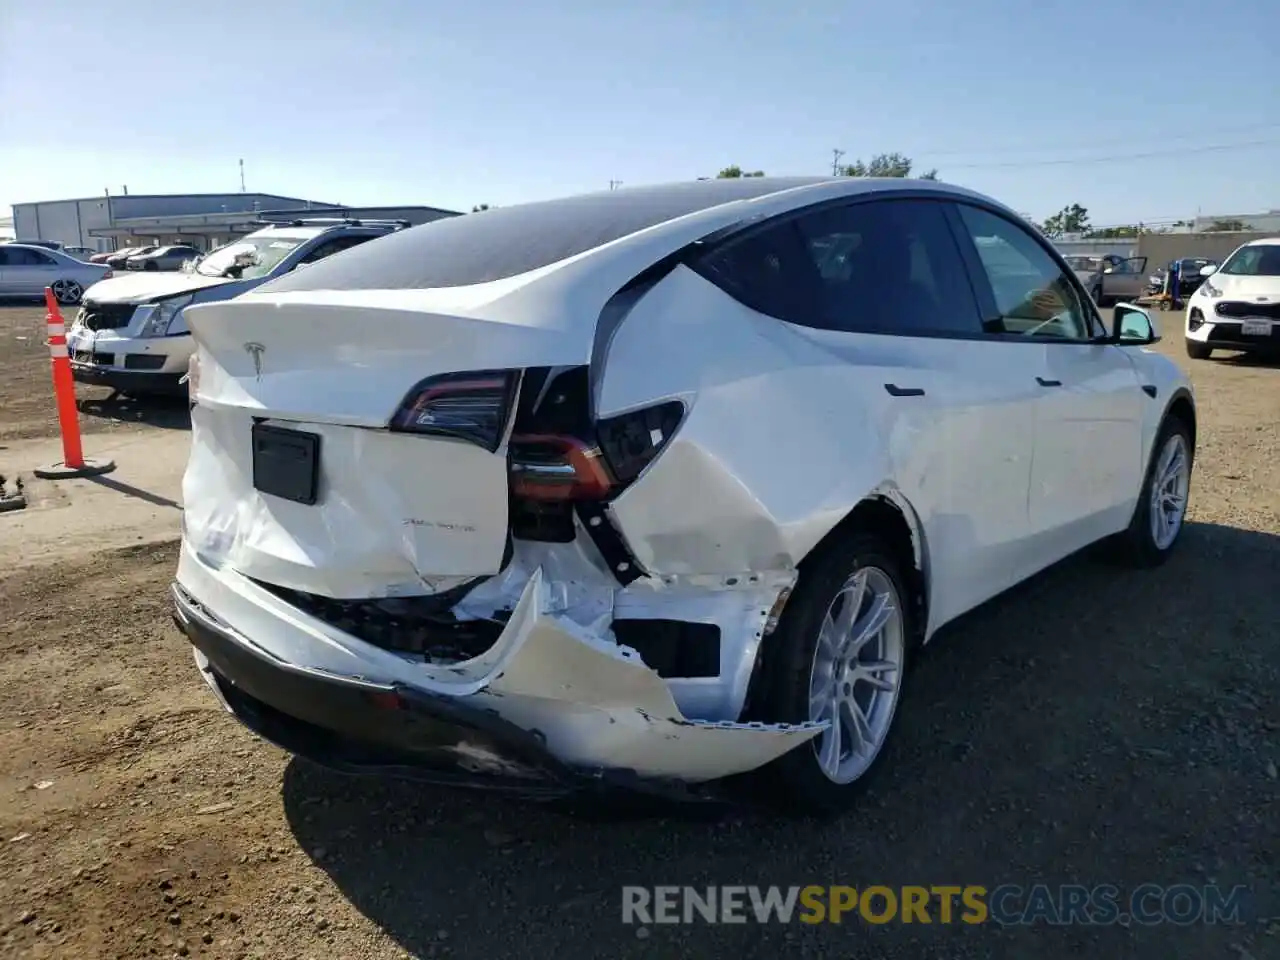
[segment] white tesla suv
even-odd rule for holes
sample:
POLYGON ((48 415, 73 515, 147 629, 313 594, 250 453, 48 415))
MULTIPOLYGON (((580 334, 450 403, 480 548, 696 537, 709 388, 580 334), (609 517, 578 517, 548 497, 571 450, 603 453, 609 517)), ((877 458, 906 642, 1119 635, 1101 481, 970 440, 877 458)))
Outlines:
POLYGON ((1249 352, 1280 352, 1280 236, 1251 241, 1239 247, 1218 267, 1209 264, 1200 271, 1207 278, 1192 295, 1187 304, 1185 338, 1187 354, 1194 360, 1210 359, 1215 349, 1249 352))
POLYGON ((193 448, 184 483, 184 535, 175 587, 176 620, 195 646, 198 668, 225 705, 261 736, 325 765, 540 794, 613 786, 703 796, 731 775, 766 768, 757 780, 797 807, 827 812, 846 805, 880 756, 900 701, 908 659, 941 625, 1087 544, 1112 536, 1137 563, 1160 563, 1182 530, 1196 437, 1192 388, 1173 363, 1144 348, 1157 337, 1145 312, 1121 305, 1110 329, 1055 249, 1009 209, 959 187, 903 180, 750 178, 637 188, 485 211, 387 236, 231 300, 187 310, 195 341, 193 448))

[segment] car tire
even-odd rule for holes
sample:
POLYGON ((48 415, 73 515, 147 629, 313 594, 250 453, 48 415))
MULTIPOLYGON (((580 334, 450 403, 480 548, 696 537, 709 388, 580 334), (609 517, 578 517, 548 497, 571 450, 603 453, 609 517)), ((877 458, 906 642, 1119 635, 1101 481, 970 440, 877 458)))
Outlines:
POLYGON ((1184 525, 1195 453, 1190 428, 1177 416, 1166 416, 1154 443, 1138 501, 1128 528, 1116 538, 1117 556, 1128 565, 1146 568, 1159 566, 1167 560, 1176 545, 1184 525), (1179 455, 1183 458, 1181 464, 1175 464, 1179 455))
POLYGON ((1189 340, 1185 340, 1186 352, 1189 358, 1195 360, 1210 360, 1214 350, 1206 344, 1197 341, 1189 340))
POLYGON ((756 781, 766 798, 797 814, 831 815, 850 807, 878 768, 901 700, 908 655, 916 639, 915 606, 901 558, 881 536, 855 532, 823 546, 807 560, 775 631, 766 638, 752 698, 751 718, 758 721, 795 724, 839 714, 846 719, 757 771, 756 781), (863 729, 862 750, 855 749, 851 727, 863 729), (861 601, 851 620, 845 609, 855 595, 861 601), (847 632, 822 628, 831 613, 831 626, 848 625, 847 632))
POLYGON ((57 280, 52 284, 51 288, 58 303, 62 305, 74 305, 79 303, 83 294, 83 286, 76 281, 64 278, 57 280))

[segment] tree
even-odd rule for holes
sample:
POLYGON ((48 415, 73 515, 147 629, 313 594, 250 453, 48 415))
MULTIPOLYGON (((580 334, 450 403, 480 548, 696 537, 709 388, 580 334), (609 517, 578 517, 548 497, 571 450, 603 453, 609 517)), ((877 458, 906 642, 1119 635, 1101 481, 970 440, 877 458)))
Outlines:
POLYGON ((1090 239, 1108 239, 1131 238, 1136 237, 1143 232, 1141 225, 1127 225, 1087 230, 1085 234, 1090 239))
POLYGON ((1082 234, 1089 231, 1089 218, 1087 209, 1077 203, 1063 208, 1060 212, 1046 219, 1042 227, 1043 232, 1050 238, 1056 239, 1068 234, 1082 234))
POLYGON ((1205 230, 1205 232, 1240 232, 1248 230, 1248 226, 1244 222, 1237 219, 1228 219, 1224 220, 1216 220, 1209 226, 1205 230))
MULTIPOLYGON (((839 175, 854 177, 884 177, 907 178, 912 176, 913 160, 898 152, 875 155, 866 163, 860 159, 851 164, 839 168, 839 175)), ((918 175, 917 179, 938 180, 936 168, 918 175)))
POLYGON ((485 203, 473 206, 471 213, 480 212, 490 209, 490 205, 485 203))
POLYGON ((763 171, 758 170, 753 172, 744 172, 741 167, 735 164, 722 169, 716 176, 717 179, 737 178, 748 177, 762 177, 765 175, 763 171))

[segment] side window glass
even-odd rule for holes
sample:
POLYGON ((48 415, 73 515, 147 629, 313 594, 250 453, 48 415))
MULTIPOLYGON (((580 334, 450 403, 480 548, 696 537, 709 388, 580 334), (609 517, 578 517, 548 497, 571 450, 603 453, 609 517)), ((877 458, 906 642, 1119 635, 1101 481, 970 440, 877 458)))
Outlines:
POLYGON ((52 257, 27 249, 10 249, 9 254, 9 264, 16 266, 46 266, 56 264, 52 257))
POLYGON ((832 329, 904 335, 919 334, 980 334, 980 321, 964 266, 941 205, 927 200, 883 200, 825 209, 801 217, 796 224, 806 250, 815 264, 819 278, 815 324, 832 329))
POLYGON ((1027 231, 1008 220, 978 208, 960 204, 958 209, 982 264, 993 295, 998 316, 989 320, 988 329, 997 332, 1054 339, 1085 340, 1091 337, 1092 319, 1068 278, 1050 254, 1027 231))
POLYGON ((898 200, 864 202, 816 211, 729 242, 695 264, 695 269, 752 308, 800 325, 830 330, 906 335, 981 333, 980 320, 961 258, 940 205, 930 201, 898 200))
POLYGON ((314 263, 355 245, 369 238, 356 236, 350 236, 334 239, 318 245, 301 259, 299 263, 314 263))
POLYGON ((762 227, 715 248, 691 264, 695 270, 729 294, 754 310, 791 322, 813 325, 821 269, 838 272, 841 268, 832 250, 819 268, 806 249, 793 221, 787 221, 771 227, 762 227))

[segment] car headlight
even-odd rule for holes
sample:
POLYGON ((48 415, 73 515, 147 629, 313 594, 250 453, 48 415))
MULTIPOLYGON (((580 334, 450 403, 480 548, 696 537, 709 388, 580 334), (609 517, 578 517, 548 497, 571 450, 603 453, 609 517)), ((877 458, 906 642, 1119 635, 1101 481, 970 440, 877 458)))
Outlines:
POLYGON ((1207 298, 1212 299, 1216 299, 1223 296, 1223 291, 1213 285, 1211 281, 1205 280, 1198 289, 1207 298))
POLYGON ((188 294, 183 296, 175 297, 163 300, 154 305, 150 314, 145 321, 140 332, 139 337, 159 337, 167 334, 172 323, 183 308, 191 303, 194 295, 188 294))

